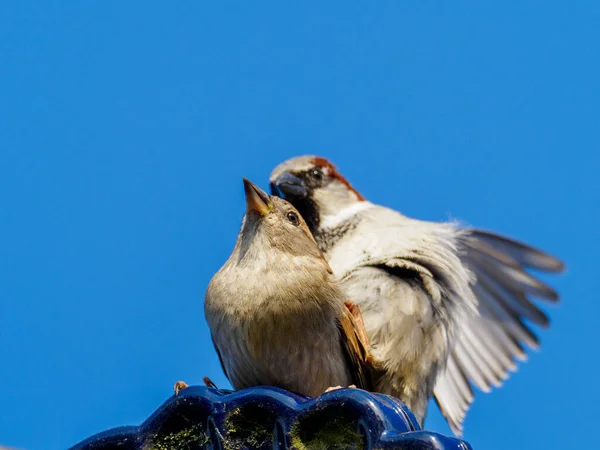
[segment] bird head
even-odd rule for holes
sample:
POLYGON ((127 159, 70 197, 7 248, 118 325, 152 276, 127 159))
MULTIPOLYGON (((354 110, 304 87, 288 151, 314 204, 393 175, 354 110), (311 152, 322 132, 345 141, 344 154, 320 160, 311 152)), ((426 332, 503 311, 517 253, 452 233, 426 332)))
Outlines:
POLYGON ((334 216, 344 209, 354 204, 365 201, 361 194, 339 173, 334 165, 326 159, 318 156, 301 156, 284 161, 274 169, 270 177, 270 184, 272 194, 286 199, 296 207, 308 224, 309 228, 314 232, 318 229, 324 216, 334 216))
POLYGON ((244 178, 244 186, 246 198, 246 212, 240 236, 239 246, 241 251, 240 259, 250 250, 263 254, 269 251, 276 253, 283 253, 292 257, 313 257, 325 261, 310 231, 301 215, 288 201, 274 196, 270 196, 248 180, 244 178))

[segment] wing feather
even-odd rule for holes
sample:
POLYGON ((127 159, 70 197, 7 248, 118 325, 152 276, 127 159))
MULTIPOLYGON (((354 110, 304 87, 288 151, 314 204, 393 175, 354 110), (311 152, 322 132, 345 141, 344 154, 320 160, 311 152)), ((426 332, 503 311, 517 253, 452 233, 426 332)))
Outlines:
POLYGON ((552 302, 558 301, 558 295, 555 290, 546 285, 525 270, 531 268, 547 272, 560 272, 565 268, 561 261, 539 250, 508 238, 478 230, 467 230, 461 241, 464 250, 463 261, 476 278, 472 287, 478 302, 478 314, 469 315, 458 331, 455 343, 450 353, 446 369, 438 379, 434 392, 439 408, 456 435, 462 435, 462 423, 474 396, 465 395, 464 383, 473 384, 482 391, 488 392, 494 387, 499 387, 517 367, 516 360, 523 360, 527 358, 524 346, 534 349, 539 348, 539 341, 527 322, 547 328, 550 324, 549 318, 529 297, 533 297, 552 302))
POLYGON ((346 355, 348 363, 352 373, 355 385, 359 388, 367 390, 374 390, 374 377, 377 371, 375 367, 374 362, 369 352, 369 344, 367 335, 361 313, 358 305, 350 302, 346 302, 343 314, 338 321, 341 343, 346 355))

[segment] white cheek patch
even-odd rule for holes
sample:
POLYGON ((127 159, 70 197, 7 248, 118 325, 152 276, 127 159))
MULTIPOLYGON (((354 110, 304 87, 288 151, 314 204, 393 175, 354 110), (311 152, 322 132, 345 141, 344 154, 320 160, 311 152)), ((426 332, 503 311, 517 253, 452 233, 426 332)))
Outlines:
POLYGON ((371 203, 367 201, 359 201, 361 202, 356 202, 344 208, 335 214, 331 215, 322 215, 321 217, 320 228, 322 229, 333 228, 355 215, 362 211, 372 207, 371 203))

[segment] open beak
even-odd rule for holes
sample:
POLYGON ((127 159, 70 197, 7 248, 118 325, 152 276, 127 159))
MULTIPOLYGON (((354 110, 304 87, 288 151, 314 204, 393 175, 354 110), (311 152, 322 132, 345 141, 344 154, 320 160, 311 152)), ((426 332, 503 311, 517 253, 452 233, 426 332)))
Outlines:
POLYGON ((245 177, 243 180, 246 198, 247 213, 255 212, 263 216, 267 216, 273 207, 268 195, 245 177))
POLYGON ((271 183, 271 190, 274 196, 275 195, 294 198, 303 198, 308 195, 308 191, 306 185, 303 180, 288 172, 285 172, 277 177, 274 183, 271 183))

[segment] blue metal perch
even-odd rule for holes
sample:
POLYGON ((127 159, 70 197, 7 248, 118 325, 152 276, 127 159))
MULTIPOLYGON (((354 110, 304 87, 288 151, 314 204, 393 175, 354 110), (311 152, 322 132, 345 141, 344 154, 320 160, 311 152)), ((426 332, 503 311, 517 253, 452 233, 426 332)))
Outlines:
POLYGON ((403 403, 392 397, 356 389, 339 389, 312 399, 296 395, 274 387, 257 387, 234 392, 214 389, 201 386, 185 388, 178 396, 173 396, 163 403, 142 425, 116 428, 95 435, 75 445, 71 450, 148 450, 211 449, 217 450, 240 449, 291 449, 302 450, 351 449, 472 450, 470 445, 458 439, 420 429, 413 415, 403 403))

